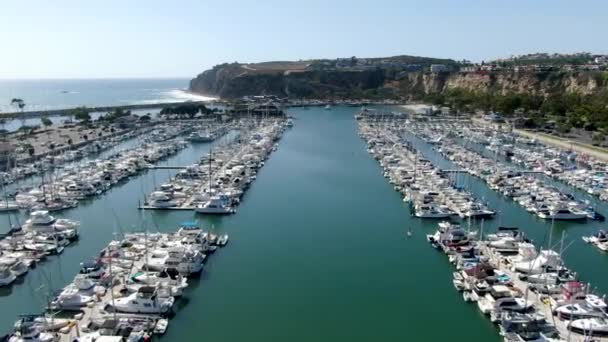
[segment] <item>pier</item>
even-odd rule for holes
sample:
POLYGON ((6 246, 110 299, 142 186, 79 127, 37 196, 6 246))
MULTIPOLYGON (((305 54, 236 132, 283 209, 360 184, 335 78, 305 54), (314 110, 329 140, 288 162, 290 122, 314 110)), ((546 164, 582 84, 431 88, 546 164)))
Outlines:
POLYGON ((185 169, 188 167, 186 166, 176 166, 158 165, 150 165, 152 166, 147 166, 146 169, 153 170, 178 170, 185 169))

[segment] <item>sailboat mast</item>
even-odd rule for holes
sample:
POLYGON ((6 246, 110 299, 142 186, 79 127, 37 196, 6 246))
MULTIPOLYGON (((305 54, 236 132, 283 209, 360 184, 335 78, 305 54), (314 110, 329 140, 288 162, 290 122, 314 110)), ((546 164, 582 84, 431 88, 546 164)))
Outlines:
POLYGON ((210 147, 209 158, 209 162, 208 160, 209 168, 209 184, 208 186, 209 190, 209 194, 211 194, 212 180, 212 150, 210 147))

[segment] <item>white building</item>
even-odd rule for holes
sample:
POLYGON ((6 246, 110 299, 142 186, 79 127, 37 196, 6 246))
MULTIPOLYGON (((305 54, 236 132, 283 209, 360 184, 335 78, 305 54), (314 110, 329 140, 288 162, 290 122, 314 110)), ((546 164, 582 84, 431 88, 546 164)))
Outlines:
POLYGON ((446 65, 442 64, 432 64, 430 67, 430 71, 436 73, 449 71, 449 69, 446 65))

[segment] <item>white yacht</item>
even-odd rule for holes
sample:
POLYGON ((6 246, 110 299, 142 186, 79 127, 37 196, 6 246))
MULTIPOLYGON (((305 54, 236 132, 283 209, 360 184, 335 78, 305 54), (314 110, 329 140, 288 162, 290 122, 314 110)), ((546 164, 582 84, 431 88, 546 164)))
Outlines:
POLYGON ((479 204, 473 202, 469 202, 461 208, 460 212, 460 216, 466 218, 486 218, 491 217, 495 215, 495 211, 490 210, 479 204))
POLYGON ((175 207, 179 205, 172 197, 169 193, 162 191, 155 191, 151 193, 148 203, 149 206, 157 208, 166 208, 175 207))
POLYGON ((542 250, 536 257, 530 260, 517 262, 513 265, 513 269, 518 272, 522 273, 533 274, 543 273, 547 267, 556 267, 561 266, 562 262, 561 258, 557 252, 550 250, 542 250))
POLYGON ((584 336, 593 336, 604 337, 608 336, 608 319, 601 317, 595 317, 591 318, 576 319, 572 321, 567 325, 567 329, 573 332, 580 334, 584 336))
POLYGON ((73 285, 68 285, 70 286, 65 287, 61 293, 51 302, 51 306, 53 309, 60 310, 76 311, 79 310, 84 306, 94 301, 94 299, 92 296, 83 294, 78 287, 73 285))
POLYGON ((446 209, 440 208, 434 205, 430 204, 423 204, 415 208, 415 212, 414 216, 421 218, 426 218, 437 219, 446 218, 452 216, 453 214, 452 212, 446 209))
POLYGON ((235 212, 233 208, 227 204, 225 200, 218 196, 212 196, 208 201, 204 203, 199 205, 195 208, 195 212, 205 214, 232 214, 235 212))
POLYGON ((170 312, 174 303, 174 298, 172 297, 161 298, 157 296, 156 288, 147 286, 139 288, 139 291, 123 298, 114 299, 114 303, 109 305, 113 309, 118 312, 144 314, 165 314, 170 312))
POLYGON ((165 263, 166 268, 172 268, 177 269, 180 274, 187 276, 193 274, 197 274, 201 272, 203 268, 204 255, 197 250, 186 248, 188 249, 176 248, 175 249, 169 250, 167 259, 165 263))
POLYGON ((156 249, 149 252, 145 264, 147 270, 157 271, 161 271, 165 268, 165 264, 169 256, 169 252, 164 249, 156 249))
POLYGON ((553 208, 547 211, 538 212, 538 215, 540 218, 552 220, 583 220, 587 218, 587 213, 582 211, 576 211, 569 208, 562 207, 560 208, 553 208))
POLYGON ((51 232, 59 230, 60 231, 74 230, 78 228, 79 224, 78 222, 66 219, 58 219, 49 214, 49 212, 44 210, 38 211, 33 211, 30 216, 23 225, 23 229, 27 231, 44 232, 51 232))

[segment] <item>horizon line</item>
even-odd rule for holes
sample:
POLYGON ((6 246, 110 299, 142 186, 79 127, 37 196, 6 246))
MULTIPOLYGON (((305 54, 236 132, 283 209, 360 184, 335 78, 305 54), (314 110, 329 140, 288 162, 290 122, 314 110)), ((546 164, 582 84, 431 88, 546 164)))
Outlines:
POLYGON ((121 76, 99 77, 91 77, 87 76, 83 77, 29 77, 0 77, 0 81, 9 81, 32 80, 154 80, 152 79, 159 80, 186 79, 192 79, 192 76, 169 76, 149 77, 139 76, 135 77, 121 76))

